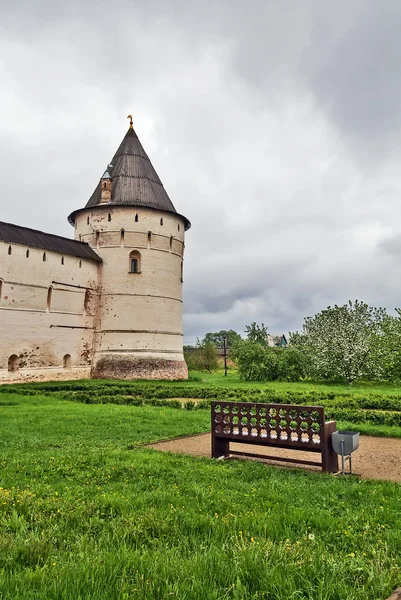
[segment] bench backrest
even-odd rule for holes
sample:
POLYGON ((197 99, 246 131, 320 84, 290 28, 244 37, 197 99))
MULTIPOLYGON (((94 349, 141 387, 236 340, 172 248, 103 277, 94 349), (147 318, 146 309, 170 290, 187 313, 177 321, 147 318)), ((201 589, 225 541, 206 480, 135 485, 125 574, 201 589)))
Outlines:
POLYGON ((243 443, 247 442, 289 448, 321 451, 324 444, 324 427, 325 421, 324 408, 320 406, 305 406, 293 405, 238 402, 214 401, 211 404, 212 418, 212 432, 213 436, 243 443))

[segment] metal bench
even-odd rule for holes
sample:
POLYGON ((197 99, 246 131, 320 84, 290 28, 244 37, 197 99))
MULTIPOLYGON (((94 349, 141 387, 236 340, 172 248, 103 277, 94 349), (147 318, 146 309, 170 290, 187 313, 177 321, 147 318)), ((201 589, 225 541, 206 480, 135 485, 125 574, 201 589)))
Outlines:
POLYGON ((321 466, 323 471, 333 473, 338 471, 338 456, 333 449, 331 441, 331 435, 336 429, 336 421, 325 422, 324 408, 317 406, 308 406, 238 402, 212 401, 211 409, 212 457, 217 458, 230 455, 246 456, 300 464, 321 466), (261 454, 230 450, 230 442, 312 452, 321 454, 321 462, 276 456, 268 456, 261 454))

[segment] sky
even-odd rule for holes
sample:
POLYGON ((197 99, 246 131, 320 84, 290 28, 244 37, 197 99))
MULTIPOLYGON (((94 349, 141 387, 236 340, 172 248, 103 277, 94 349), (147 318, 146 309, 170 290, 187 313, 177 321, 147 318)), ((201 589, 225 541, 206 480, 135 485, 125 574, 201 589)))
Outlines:
POLYGON ((392 310, 401 305, 401 6, 400 0, 122 0, 118 2, 86 0, 59 3, 48 0, 0 0, 0 126, 1 220, 71 237, 74 233, 66 218, 70 212, 85 205, 129 126, 125 116, 132 113, 136 131, 178 212, 187 216, 193 225, 186 235, 184 290, 184 342, 193 343, 207 332, 231 328, 242 334, 246 325, 254 321, 267 325, 272 335, 301 329, 304 319, 331 305, 357 299, 392 310))

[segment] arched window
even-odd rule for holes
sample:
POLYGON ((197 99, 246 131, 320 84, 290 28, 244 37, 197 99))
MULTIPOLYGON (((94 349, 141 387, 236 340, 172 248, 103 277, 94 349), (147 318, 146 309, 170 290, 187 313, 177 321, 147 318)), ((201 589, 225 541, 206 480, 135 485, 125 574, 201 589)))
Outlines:
POLYGON ((103 184, 103 188, 107 188, 107 182, 104 182, 103 184))
POLYGON ((141 256, 140 252, 135 250, 130 253, 129 258, 129 272, 132 273, 140 273, 141 271, 141 256))
POLYGON ((11 372, 15 372, 19 370, 19 366, 18 357, 16 354, 14 354, 10 356, 8 360, 8 371, 11 372))
POLYGON ((124 244, 125 230, 123 229, 121 229, 120 234, 120 243, 122 247, 124 244))
POLYGON ((64 265, 64 257, 61 257, 61 265, 64 265))
POLYGON ((139 218, 137 213, 135 216, 135 222, 138 222, 139 218))
POLYGON ((110 222, 112 220, 111 215, 112 214, 108 213, 108 222, 110 222))
POLYGON ((47 311, 49 312, 51 309, 52 293, 53 289, 51 286, 48 288, 47 299, 47 311))
POLYGON ((43 254, 43 261, 45 262, 47 260, 46 253, 45 251, 43 254))
POLYGON ((160 221, 160 225, 163 226, 163 218, 161 218, 160 221))
POLYGON ((26 258, 29 258, 29 249, 27 249, 26 252, 26 258))
POLYGON ((90 220, 89 215, 87 218, 87 223, 89 226, 90 220))
POLYGON ((69 354, 65 354, 63 358, 63 368, 68 369, 72 368, 71 367, 71 355, 69 354))
POLYGON ((9 245, 8 250, 8 255, 11 255, 12 253, 12 249, 11 245, 9 245))

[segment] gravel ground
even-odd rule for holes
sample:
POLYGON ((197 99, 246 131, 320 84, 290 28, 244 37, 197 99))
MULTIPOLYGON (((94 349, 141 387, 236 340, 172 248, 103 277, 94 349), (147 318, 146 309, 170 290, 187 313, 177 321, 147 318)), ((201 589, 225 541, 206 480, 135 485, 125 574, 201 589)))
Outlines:
MULTIPOLYGON (((388 480, 401 482, 401 439, 360 436, 360 444, 358 449, 353 455, 353 472, 364 478, 388 480)), ((211 437, 209 433, 200 435, 186 437, 168 441, 148 445, 161 451, 177 452, 195 456, 211 457, 211 437)), ((261 446, 242 445, 237 443, 231 443, 230 450, 243 450, 250 453, 264 454, 274 456, 292 457, 309 460, 320 460, 320 454, 299 451, 278 449, 269 447, 265 448, 261 446)), ((284 468, 288 468, 288 463, 268 461, 273 464, 277 464, 284 468)), ((301 465, 300 467, 319 471, 321 467, 307 466, 301 465)), ((290 467, 298 466, 291 463, 290 467)))

